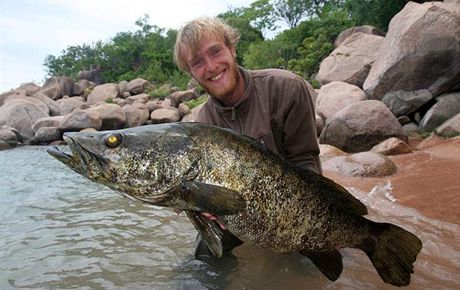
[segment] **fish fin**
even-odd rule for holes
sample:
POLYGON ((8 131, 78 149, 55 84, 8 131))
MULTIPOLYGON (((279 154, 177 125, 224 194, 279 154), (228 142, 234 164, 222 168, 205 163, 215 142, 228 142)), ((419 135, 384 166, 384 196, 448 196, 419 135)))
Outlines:
POLYGON ((368 213, 367 207, 357 198, 347 191, 344 187, 330 179, 326 177, 312 172, 308 172, 304 170, 302 173, 303 179, 308 181, 307 182, 313 185, 320 186, 317 192, 323 195, 323 197, 334 200, 334 204, 342 207, 359 215, 367 215, 368 213))
POLYGON ((207 246, 213 254, 213 255, 217 257, 221 257, 223 253, 223 247, 221 239, 222 239, 223 233, 222 231, 216 223, 207 219, 202 216, 197 212, 188 210, 184 210, 186 214, 200 235, 207 246))
POLYGON ((234 214, 246 208, 245 200, 239 192, 224 187, 193 181, 187 181, 182 184, 182 193, 183 191, 182 198, 195 205, 202 211, 209 212, 218 215, 229 215, 234 214))
POLYGON ((313 263, 329 280, 333 281, 337 280, 341 273, 343 269, 343 265, 342 256, 340 252, 336 250, 329 250, 331 251, 317 252, 309 252, 301 251, 300 253, 308 257, 313 263))
POLYGON ((367 255, 371 261, 384 282, 397 286, 407 286, 410 282, 410 276, 414 271, 413 264, 422 247, 422 243, 418 237, 411 233, 397 226, 386 223, 373 223, 371 231, 372 233, 358 248, 362 249, 367 255))

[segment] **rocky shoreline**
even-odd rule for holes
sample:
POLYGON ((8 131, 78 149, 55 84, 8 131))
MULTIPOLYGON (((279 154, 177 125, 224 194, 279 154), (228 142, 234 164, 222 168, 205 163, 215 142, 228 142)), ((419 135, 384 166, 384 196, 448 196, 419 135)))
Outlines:
MULTIPOLYGON (((398 166, 386 156, 413 152, 414 147, 409 145, 409 138, 421 138, 433 134, 448 138, 460 135, 460 4, 449 1, 445 2, 408 3, 392 20, 387 35, 369 26, 354 27, 342 32, 337 38, 335 50, 322 62, 316 78, 322 85, 315 96, 317 128, 324 170, 351 176, 384 176, 394 174, 398 166)), ((192 80, 184 92, 169 85, 156 85, 142 78, 116 83, 97 84, 94 79, 81 79, 76 82, 68 77, 62 76, 49 78, 42 87, 30 82, 0 95, 0 150, 23 144, 51 144, 61 142, 63 132, 86 130, 109 130, 167 122, 192 121, 207 96, 192 80)), ((92 75, 81 73, 81 77, 92 75)))

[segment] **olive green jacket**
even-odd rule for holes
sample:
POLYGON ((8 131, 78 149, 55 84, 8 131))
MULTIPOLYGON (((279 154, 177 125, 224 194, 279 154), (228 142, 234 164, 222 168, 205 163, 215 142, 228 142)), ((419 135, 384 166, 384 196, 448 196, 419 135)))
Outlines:
POLYGON ((314 110, 314 100, 316 94, 311 86, 302 78, 288 71, 276 69, 256 70, 251 71, 240 68, 246 84, 244 95, 234 107, 226 107, 215 98, 211 96, 201 109, 195 121, 215 125, 220 127, 229 128, 256 139, 267 146, 271 151, 281 156, 286 160, 299 167, 321 173, 321 167, 319 157, 319 146, 317 140, 316 120, 314 110))

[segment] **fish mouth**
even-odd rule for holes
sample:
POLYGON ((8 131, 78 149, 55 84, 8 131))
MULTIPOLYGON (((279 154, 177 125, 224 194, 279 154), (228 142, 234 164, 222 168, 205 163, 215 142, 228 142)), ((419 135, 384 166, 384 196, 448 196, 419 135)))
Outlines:
POLYGON ((107 161, 102 157, 94 153, 87 149, 70 136, 64 134, 63 138, 67 145, 70 151, 54 146, 47 149, 47 153, 66 165, 78 173, 88 177, 94 172, 103 172, 103 168, 107 165, 107 161))

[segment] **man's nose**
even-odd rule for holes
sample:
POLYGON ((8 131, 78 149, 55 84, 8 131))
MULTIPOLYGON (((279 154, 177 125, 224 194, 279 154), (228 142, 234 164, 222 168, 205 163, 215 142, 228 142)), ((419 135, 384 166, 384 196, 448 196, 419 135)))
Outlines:
POLYGON ((212 58, 210 57, 209 56, 206 60, 206 68, 208 72, 213 72, 217 70, 218 66, 218 62, 212 58))

